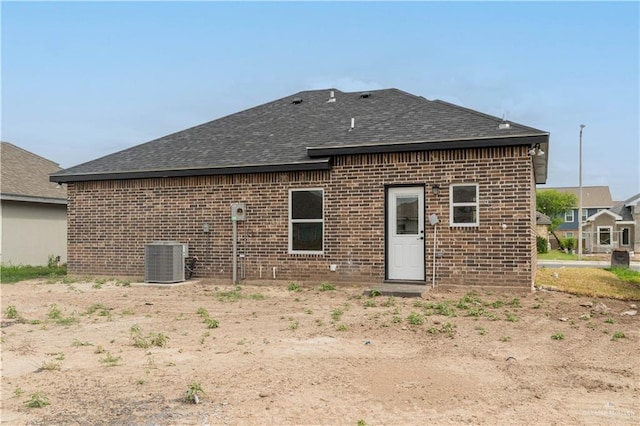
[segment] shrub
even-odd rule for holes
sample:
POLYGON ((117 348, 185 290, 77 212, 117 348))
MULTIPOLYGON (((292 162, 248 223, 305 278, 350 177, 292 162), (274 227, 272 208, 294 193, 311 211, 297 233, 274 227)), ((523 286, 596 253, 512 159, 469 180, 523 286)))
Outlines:
POLYGON ((548 252, 548 241, 546 238, 539 236, 536 237, 537 248, 537 252, 543 254, 548 252))
POLYGON ((569 237, 571 238, 567 238, 560 240, 560 245, 561 249, 570 251, 576 248, 577 247, 575 238, 569 237))

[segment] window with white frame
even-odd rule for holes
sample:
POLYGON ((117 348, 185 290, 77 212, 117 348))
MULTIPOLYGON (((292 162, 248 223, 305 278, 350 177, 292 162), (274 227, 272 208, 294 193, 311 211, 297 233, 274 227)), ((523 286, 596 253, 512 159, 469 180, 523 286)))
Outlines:
POLYGON ((565 232, 565 238, 573 238, 573 232, 565 232))
POLYGON ((598 244, 601 245, 607 246, 611 245, 612 227, 606 226, 602 226, 604 227, 598 227, 598 244))
POLYGON ((323 204, 323 189, 291 189, 289 196, 289 252, 296 253, 321 254, 323 251, 323 227, 324 223, 323 204))
POLYGON ((451 226, 478 226, 479 222, 479 207, 478 184, 452 184, 450 187, 450 218, 451 226))
POLYGON ((583 209, 582 212, 582 220, 584 223, 588 217, 588 211, 587 209, 583 209))
POLYGON ((572 210, 568 210, 570 211, 565 212, 565 216, 564 221, 567 222, 573 222, 574 220, 574 211, 572 210))
POLYGON ((621 239, 621 245, 628 246, 630 243, 630 228, 626 227, 621 229, 621 236, 620 241, 621 239))

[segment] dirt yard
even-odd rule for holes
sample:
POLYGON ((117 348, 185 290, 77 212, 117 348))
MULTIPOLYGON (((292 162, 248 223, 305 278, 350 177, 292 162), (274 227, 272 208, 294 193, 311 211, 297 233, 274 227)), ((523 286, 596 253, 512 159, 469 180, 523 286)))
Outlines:
POLYGON ((578 297, 552 291, 520 295, 480 292, 472 296, 463 292, 435 291, 420 299, 363 296, 363 288, 345 287, 321 291, 319 286, 293 291, 283 286, 218 286, 209 280, 174 286, 139 286, 121 282, 51 283, 42 280, 2 285, 2 424, 23 425, 79 424, 156 425, 287 425, 320 424, 334 425, 515 424, 640 424, 640 316, 620 315, 634 308, 631 302, 578 297), (202 387, 198 404, 186 403, 187 390, 196 383, 202 387), (50 405, 32 409, 25 403, 37 404, 47 399, 50 405))

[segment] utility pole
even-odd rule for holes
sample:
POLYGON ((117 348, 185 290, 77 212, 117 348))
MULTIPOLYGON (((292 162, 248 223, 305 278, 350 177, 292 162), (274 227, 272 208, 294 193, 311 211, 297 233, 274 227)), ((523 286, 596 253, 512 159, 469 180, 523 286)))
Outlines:
POLYGON ((585 125, 581 123, 580 127, 579 140, 579 195, 578 218, 578 260, 582 260, 583 237, 582 234, 582 199, 583 195, 582 190, 582 136, 585 125))

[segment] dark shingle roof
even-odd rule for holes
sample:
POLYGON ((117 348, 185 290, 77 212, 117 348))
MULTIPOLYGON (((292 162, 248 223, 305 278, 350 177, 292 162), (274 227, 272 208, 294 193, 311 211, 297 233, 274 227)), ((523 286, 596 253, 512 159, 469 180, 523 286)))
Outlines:
POLYGON ((0 142, 0 149, 1 174, 0 187, 1 199, 8 200, 41 202, 58 204, 66 203, 66 189, 62 187, 58 188, 55 183, 49 181, 49 174, 62 170, 58 164, 16 146, 7 142, 0 142))
MULTIPOLYGON (((395 89, 370 91, 368 97, 355 93, 344 93, 334 89, 302 92, 175 133, 62 171, 52 176, 52 180, 63 182, 81 180, 111 179, 152 176, 232 173, 236 172, 330 168, 328 156, 356 152, 385 152, 391 150, 417 150, 450 148, 462 144, 478 146, 548 143, 548 133, 514 123, 506 129, 498 129, 501 119, 441 101, 432 101, 395 89), (335 96, 335 101, 329 102, 331 90, 335 96), (355 125, 351 130, 352 118, 355 125)), ((546 155, 543 174, 546 180, 546 155)))
POLYGON ((640 193, 631 197, 626 200, 619 203, 608 210, 621 217, 622 217, 622 221, 634 221, 632 206, 640 200, 640 193))

